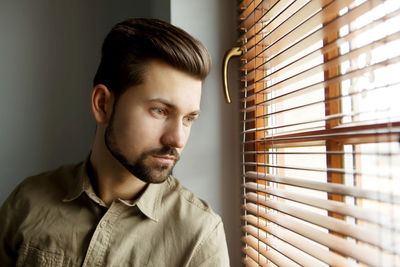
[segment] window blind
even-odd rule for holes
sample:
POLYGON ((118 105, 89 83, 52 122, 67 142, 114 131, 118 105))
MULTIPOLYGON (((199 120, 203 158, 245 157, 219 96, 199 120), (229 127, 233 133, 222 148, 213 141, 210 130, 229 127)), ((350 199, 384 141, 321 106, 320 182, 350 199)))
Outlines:
POLYGON ((242 237, 243 264, 247 266, 400 266, 400 25, 400 0, 243 0, 238 2, 241 55, 242 173, 243 200, 242 237))

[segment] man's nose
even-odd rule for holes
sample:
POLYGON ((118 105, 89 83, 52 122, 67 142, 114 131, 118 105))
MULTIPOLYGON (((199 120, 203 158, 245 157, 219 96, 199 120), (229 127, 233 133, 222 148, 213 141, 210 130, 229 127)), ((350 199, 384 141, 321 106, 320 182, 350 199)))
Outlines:
POLYGON ((166 126, 163 134, 161 138, 161 142, 163 145, 172 147, 177 148, 183 148, 186 142, 186 135, 184 127, 181 121, 177 120, 175 121, 170 121, 166 126))

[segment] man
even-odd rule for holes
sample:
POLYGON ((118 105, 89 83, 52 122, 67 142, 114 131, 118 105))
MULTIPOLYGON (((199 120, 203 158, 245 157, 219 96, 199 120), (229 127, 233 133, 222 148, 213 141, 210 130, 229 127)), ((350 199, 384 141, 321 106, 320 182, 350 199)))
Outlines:
POLYGON ((210 57, 203 45, 180 29, 161 21, 149 19, 130 19, 115 25, 104 41, 100 65, 95 76, 91 100, 91 107, 97 126, 92 150, 86 161, 28 178, 17 187, 2 206, 0 213, 0 266, 228 266, 229 262, 223 226, 220 217, 214 213, 206 203, 198 199, 170 175, 186 143, 192 123, 199 115, 202 82, 208 74, 210 67, 210 57))

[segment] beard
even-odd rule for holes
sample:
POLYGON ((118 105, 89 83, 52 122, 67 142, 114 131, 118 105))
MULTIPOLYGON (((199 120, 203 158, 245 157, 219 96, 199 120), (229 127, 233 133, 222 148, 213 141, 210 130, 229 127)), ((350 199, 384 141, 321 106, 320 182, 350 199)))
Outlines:
POLYGON ((130 159, 124 154, 122 150, 118 145, 116 141, 115 131, 113 125, 113 115, 110 120, 110 124, 106 128, 104 137, 106 146, 115 159, 122 165, 132 174, 144 182, 149 183, 161 183, 165 181, 172 173, 173 169, 175 165, 179 159, 179 154, 175 148, 167 146, 160 148, 156 149, 148 150, 144 152, 135 160, 130 159), (166 156, 164 155, 173 156, 175 159, 174 163, 170 165, 166 164, 160 164, 153 161, 151 157, 154 156, 166 156))

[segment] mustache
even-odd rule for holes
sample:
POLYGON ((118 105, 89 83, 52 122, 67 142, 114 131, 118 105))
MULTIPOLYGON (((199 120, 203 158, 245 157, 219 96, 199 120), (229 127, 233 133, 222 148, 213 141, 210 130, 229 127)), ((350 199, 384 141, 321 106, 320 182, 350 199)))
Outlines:
POLYGON ((180 157, 180 156, 176 149, 172 147, 165 146, 160 149, 156 149, 146 152, 147 155, 155 155, 164 156, 166 155, 175 157, 176 161, 178 161, 180 157))

